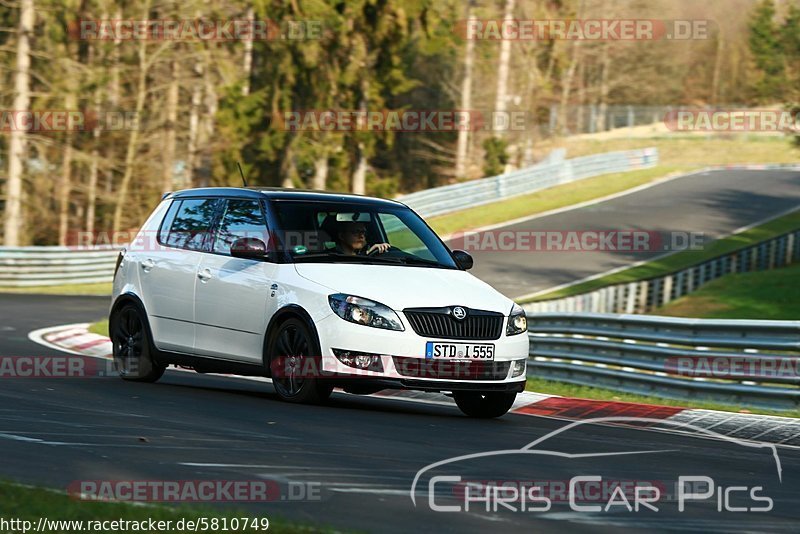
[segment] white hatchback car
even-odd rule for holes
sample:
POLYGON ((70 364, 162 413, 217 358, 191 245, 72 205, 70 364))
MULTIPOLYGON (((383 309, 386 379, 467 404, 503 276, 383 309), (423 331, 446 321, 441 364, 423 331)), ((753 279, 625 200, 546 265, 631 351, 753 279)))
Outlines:
POLYGON ((525 314, 514 302, 466 272, 473 264, 467 252, 450 250, 418 215, 402 203, 354 195, 267 188, 202 188, 167 194, 131 243, 120 254, 114 279, 110 326, 115 363, 121 376, 127 380, 156 381, 170 363, 203 372, 270 376, 280 399, 297 402, 323 402, 337 386, 351 393, 368 394, 390 388, 451 393, 463 413, 475 417, 497 417, 508 412, 518 392, 524 391, 529 344, 525 314))

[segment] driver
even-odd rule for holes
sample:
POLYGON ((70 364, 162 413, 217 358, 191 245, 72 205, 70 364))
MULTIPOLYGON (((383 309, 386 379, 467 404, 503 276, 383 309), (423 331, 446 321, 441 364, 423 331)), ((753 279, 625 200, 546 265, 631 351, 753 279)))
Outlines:
POLYGON ((388 243, 384 243, 374 244, 367 248, 366 236, 367 230, 365 224, 360 222, 339 222, 336 227, 336 233, 335 240, 337 250, 346 255, 368 255, 374 253, 383 253, 389 250, 390 246, 388 243))

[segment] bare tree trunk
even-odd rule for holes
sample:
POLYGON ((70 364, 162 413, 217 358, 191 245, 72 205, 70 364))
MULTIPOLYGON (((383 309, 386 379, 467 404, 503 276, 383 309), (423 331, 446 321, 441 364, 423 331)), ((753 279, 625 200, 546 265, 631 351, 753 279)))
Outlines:
MULTIPOLYGON (((196 80, 192 87, 191 105, 189 121, 188 143, 186 169, 186 186, 190 187, 194 185, 194 172, 197 156, 197 149, 200 118, 200 107, 202 103, 202 85, 196 80)), ((199 63, 195 65, 195 73, 199 73, 202 69, 199 63)))
MULTIPOLYGON (((85 217, 85 230, 91 235, 94 231, 96 211, 97 191, 99 168, 99 139, 101 131, 102 94, 99 86, 95 88, 93 96, 93 111, 96 117, 96 120, 92 129, 92 135, 89 172, 87 187, 87 195, 85 217)), ((93 67, 95 66, 96 56, 98 49, 90 46, 88 64, 93 67)), ((103 14, 103 20, 107 19, 107 15, 103 14)))
POLYGON ((608 43, 602 44, 601 61, 601 74, 599 96, 599 107, 596 119, 596 131, 601 132, 607 128, 606 119, 608 103, 610 62, 609 47, 608 43))
POLYGON ((295 188, 294 180, 297 175, 297 171, 294 158, 294 152, 293 145, 295 141, 295 138, 290 139, 286 148, 282 159, 280 172, 282 178, 281 187, 286 188, 295 188))
POLYGON ((179 78, 180 72, 178 60, 173 59, 171 67, 172 73, 172 77, 167 94, 167 122, 165 130, 164 156, 162 178, 162 192, 172 191, 174 187, 173 179, 175 159, 176 143, 176 127, 178 111, 179 91, 179 78))
MULTIPOLYGON (((131 129, 127 145, 123 177, 117 194, 112 226, 112 230, 116 232, 121 229, 123 209, 127 201, 127 195, 133 172, 134 160, 138 146, 139 130, 141 122, 136 127, 131 129)), ((136 117, 140 119, 143 110, 146 97, 146 88, 148 66, 147 61, 147 41, 143 39, 139 41, 139 74, 136 95, 136 117)), ((145 5, 143 12, 146 19, 149 5, 145 5)))
MULTIPOLYGON (((97 146, 99 141, 100 129, 96 126, 93 131, 93 147, 91 153, 91 160, 87 192, 87 200, 86 221, 85 225, 86 231, 90 233, 94 232, 94 228, 96 212, 97 186, 98 180, 99 155, 97 146)), ((99 106, 96 108, 99 110, 99 106)))
POLYGON ((711 100, 712 104, 716 104, 719 102, 720 92, 720 85, 721 65, 724 58, 723 54, 724 48, 724 41, 723 32, 719 31, 717 34, 717 46, 713 74, 711 92, 711 100))
MULTIPOLYGON (((253 43, 253 39, 244 39, 244 61, 243 65, 244 69, 244 82, 242 90, 243 95, 245 96, 249 95, 250 89, 250 79, 252 71, 253 43)), ((246 19, 252 28, 255 17, 254 9, 251 5, 247 10, 246 19)))
MULTIPOLYGON (((467 38, 464 65, 464 76, 462 80, 461 101, 460 107, 462 112, 469 112, 471 108, 472 71, 474 60, 474 55, 475 39, 467 38)), ((456 178, 465 178, 466 172, 467 162, 469 158, 468 154, 469 144, 469 129, 461 129, 458 133, 455 172, 456 178)), ((467 17, 468 20, 473 18, 474 13, 472 7, 470 6, 467 17)))
POLYGON ((564 135, 567 133, 568 107, 571 88, 578 62, 579 54, 579 40, 572 41, 570 64, 562 80, 561 95, 559 109, 558 130, 560 135, 564 135))
MULTIPOLYGON (((72 141, 73 137, 71 130, 65 133, 63 156, 60 181, 57 195, 58 201, 58 242, 59 246, 65 246, 67 243, 67 236, 69 221, 69 201, 71 189, 71 177, 73 153, 72 141)), ((74 110, 76 107, 76 97, 71 88, 69 88, 65 100, 65 106, 67 110, 74 110)))
MULTIPOLYGON (((109 86, 109 98, 111 106, 114 108, 119 105, 120 85, 119 52, 121 44, 121 36, 119 32, 115 32, 112 51, 112 65, 109 86)), ((120 7, 118 7, 114 14, 115 20, 122 20, 122 11, 120 7)), ((105 13, 103 16, 106 17, 105 13)))
POLYGON ((584 62, 580 62, 578 66, 577 87, 577 95, 578 105, 577 107, 578 111, 576 119, 576 133, 583 133, 584 123, 584 118, 585 98, 586 94, 585 87, 585 69, 584 62))
MULTIPOLYGON (((366 176, 368 165, 366 151, 366 147, 363 141, 358 141, 356 158, 357 162, 351 178, 351 193, 364 195, 366 191, 366 176)), ((365 113, 368 108, 369 80, 365 78, 361 82, 361 98, 359 104, 359 110, 365 113)))
MULTIPOLYGON (((495 108, 495 112, 501 114, 507 110, 507 100, 508 82, 511 52, 511 39, 503 39, 501 42, 501 47, 498 65, 497 86, 495 108)), ((506 24, 510 25, 513 19, 513 13, 515 0, 506 0, 504 19, 506 24)), ((493 132, 495 137, 502 137, 506 132, 501 130, 493 132)))
POLYGON ((204 67, 204 102, 205 112, 202 116, 202 124, 200 142, 198 146, 200 149, 200 175, 199 186, 206 187, 210 185, 211 173, 211 165, 209 153, 209 143, 214 139, 215 123, 216 114, 218 110, 218 97, 216 92, 215 85, 211 77, 211 68, 212 62, 206 54, 206 59, 204 67))
POLYGON ((352 193, 364 195, 366 191, 366 174, 368 166, 365 154, 365 148, 363 143, 358 143, 358 160, 356 168, 352 176, 352 193))
MULTIPOLYGON (((527 73, 525 89, 525 109, 529 112, 535 112, 538 103, 537 92, 541 75, 535 60, 536 46, 535 41, 532 46, 531 63, 527 73)), ((519 167, 527 167, 533 165, 534 161, 534 153, 533 148, 535 139, 539 136, 539 126, 535 123, 527 130, 522 153, 522 158, 519 167)))
POLYGON ((314 161, 315 172, 312 179, 311 188, 319 190, 325 190, 329 169, 329 163, 327 150, 323 148, 321 153, 314 161))
MULTIPOLYGON (((118 109, 120 101, 120 58, 121 36, 119 32, 115 32, 111 57, 111 71, 110 80, 108 84, 108 96, 110 109, 115 112, 120 110, 118 109)), ((114 186, 114 170, 113 166, 109 166, 105 172, 106 176, 105 187, 105 193, 110 196, 114 186)), ((115 161, 115 147, 109 143, 105 148, 104 153, 107 161, 115 161)), ((122 9, 118 6, 114 14, 114 20, 122 20, 122 9)), ((103 18, 107 19, 108 15, 103 12, 103 18)))
MULTIPOLYGON (((23 164, 26 145, 26 132, 15 128, 10 132, 9 151, 8 157, 9 161, 4 224, 4 241, 6 246, 19 246, 22 223, 22 184, 23 164)), ((17 69, 15 75, 15 89, 14 110, 18 112, 28 111, 30 103, 30 90, 29 86, 30 74, 30 37, 33 31, 35 15, 33 0, 21 0, 21 9, 17 49, 17 69)))

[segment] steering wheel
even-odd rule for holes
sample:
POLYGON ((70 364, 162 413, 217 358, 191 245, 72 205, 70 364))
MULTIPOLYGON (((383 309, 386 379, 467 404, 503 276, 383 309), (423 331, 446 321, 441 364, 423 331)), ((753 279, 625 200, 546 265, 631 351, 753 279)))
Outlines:
POLYGON ((390 245, 388 249, 384 252, 383 253, 379 252, 379 249, 373 249, 371 252, 367 253, 367 256, 374 256, 377 254, 385 254, 390 252, 399 250, 397 247, 390 245))

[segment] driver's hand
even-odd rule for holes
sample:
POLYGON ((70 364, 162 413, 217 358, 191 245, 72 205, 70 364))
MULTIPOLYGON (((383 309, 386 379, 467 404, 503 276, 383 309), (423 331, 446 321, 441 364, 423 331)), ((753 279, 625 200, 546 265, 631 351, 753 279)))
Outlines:
POLYGON ((389 250, 391 246, 387 243, 382 243, 378 244, 374 244, 367 250, 367 254, 372 254, 373 252, 380 253, 384 253, 389 250))

